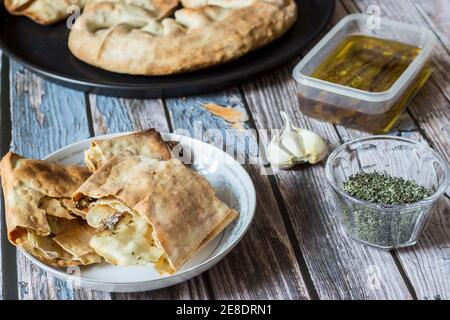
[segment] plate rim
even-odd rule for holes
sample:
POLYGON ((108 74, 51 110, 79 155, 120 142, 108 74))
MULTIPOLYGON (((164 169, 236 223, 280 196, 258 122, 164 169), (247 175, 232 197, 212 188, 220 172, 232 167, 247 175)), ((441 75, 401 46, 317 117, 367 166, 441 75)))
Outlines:
MULTIPOLYGON (((95 285, 96 290, 103 290, 99 287, 113 286, 111 287, 142 286, 153 284, 160 284, 171 280, 176 282, 158 288, 170 286, 190 279, 207 270, 219 262, 230 253, 233 248, 240 242, 247 232, 254 219, 256 208, 256 190, 253 182, 248 173, 241 164, 228 154, 219 148, 213 145, 197 139, 183 135, 166 132, 160 132, 164 140, 171 139, 181 141, 176 139, 182 139, 187 141, 206 145, 224 154, 226 158, 232 159, 234 164, 238 166, 244 177, 248 181, 251 188, 249 191, 249 217, 248 221, 236 239, 227 247, 218 253, 215 257, 209 258, 197 265, 185 270, 157 279, 143 281, 125 282, 107 282, 90 278, 85 278, 66 273, 42 262, 18 246, 17 249, 40 268, 60 279, 67 281, 72 277, 80 281, 82 287, 90 286, 92 289, 95 285)), ((72 143, 53 152, 42 158, 42 160, 47 160, 63 152, 71 149, 82 143, 89 143, 94 140, 102 140, 139 132, 137 131, 131 131, 127 132, 112 133, 88 138, 72 143)), ((111 292, 118 292, 115 290, 105 290, 111 292)), ((135 292, 132 290, 126 290, 126 292, 135 292)), ((145 289, 145 291, 153 290, 155 289, 145 289)))

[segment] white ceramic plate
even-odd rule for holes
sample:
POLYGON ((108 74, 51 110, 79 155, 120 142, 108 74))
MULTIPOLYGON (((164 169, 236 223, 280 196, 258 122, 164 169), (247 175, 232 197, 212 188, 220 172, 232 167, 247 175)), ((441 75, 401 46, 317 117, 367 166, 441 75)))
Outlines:
MULTIPOLYGON (((192 168, 204 176, 215 188, 220 199, 239 212, 239 217, 219 235, 205 247, 194 255, 175 275, 161 275, 155 271, 151 265, 140 267, 121 267, 109 265, 105 263, 84 267, 71 267, 65 270, 47 266, 30 255, 24 252, 27 257, 46 271, 59 278, 67 281, 69 285, 110 292, 132 292, 152 290, 170 286, 187 280, 198 275, 211 267, 225 257, 240 240, 247 230, 254 216, 256 201, 255 191, 253 183, 245 170, 238 162, 221 150, 209 144, 183 136, 171 134, 162 134, 165 140, 178 141, 184 148, 183 160, 187 160, 192 155, 192 168)), ((83 151, 88 148, 90 143, 94 139, 88 139, 63 148, 46 157, 45 160, 65 164, 83 164, 83 151)), ((104 139, 114 137, 122 134, 114 134, 93 138, 97 139, 104 139)))

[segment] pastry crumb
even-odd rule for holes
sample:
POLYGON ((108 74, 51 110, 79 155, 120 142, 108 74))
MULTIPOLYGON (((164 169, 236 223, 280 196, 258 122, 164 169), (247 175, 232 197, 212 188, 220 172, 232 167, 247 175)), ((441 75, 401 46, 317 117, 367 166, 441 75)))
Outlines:
POLYGON ((207 103, 202 106, 214 115, 219 117, 232 124, 232 128, 243 129, 244 122, 248 121, 248 116, 242 111, 232 107, 228 106, 223 106, 213 103, 207 103))

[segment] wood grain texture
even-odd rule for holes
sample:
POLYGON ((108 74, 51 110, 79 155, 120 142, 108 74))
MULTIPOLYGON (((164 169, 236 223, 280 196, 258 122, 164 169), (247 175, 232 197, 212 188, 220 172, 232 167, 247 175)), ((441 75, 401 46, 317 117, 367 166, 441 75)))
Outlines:
POLYGON ((419 299, 433 300, 446 300, 450 299, 450 282, 449 278, 450 270, 450 233, 447 231, 450 230, 450 201, 447 197, 443 197, 438 203, 435 211, 427 228, 416 246, 398 250, 398 253, 401 263, 412 283, 419 299))
MULTIPOLYGON (((42 158, 57 149, 82 139, 89 137, 88 125, 83 94, 75 91, 69 90, 46 81, 34 75, 13 61, 10 67, 10 79, 11 89, 10 93, 12 126, 12 138, 11 149, 16 152, 26 157, 37 158, 42 158)), ((75 290, 68 287, 65 282, 52 277, 26 258, 23 254, 17 254, 19 299, 72 299, 83 298, 90 299, 99 298, 103 299, 108 298, 107 294, 89 291, 75 290)))
POLYGON ((450 2, 447 0, 430 0, 426 1, 420 0, 412 0, 417 9, 428 23, 439 38, 443 45, 450 49, 450 18, 449 20, 450 12, 450 2))
MULTIPOLYGON (((261 175, 260 168, 255 165, 246 165, 245 167, 252 179, 257 191, 257 208, 255 217, 249 230, 245 236, 232 252, 221 262, 206 273, 212 286, 213 297, 217 299, 303 299, 311 297, 305 285, 296 256, 287 236, 287 232, 269 181, 268 177, 261 175)), ((191 136, 197 137, 195 131, 202 133, 209 129, 215 129, 229 133, 230 139, 211 141, 211 143, 222 149, 232 145, 236 146, 236 152, 240 152, 254 155, 256 151, 256 137, 247 124, 241 129, 236 129, 221 117, 213 115, 202 106, 206 103, 213 103, 246 113, 242 99, 237 89, 182 99, 168 99, 167 103, 170 113, 174 130, 188 130, 191 136)))
MULTIPOLYGON (((439 203, 430 223, 416 246, 406 249, 397 250, 396 254, 410 281, 416 294, 419 299, 449 299, 450 280, 448 276, 450 268, 450 239, 448 232, 450 225, 450 212, 449 199, 444 197, 439 203)), ((450 122, 448 114, 448 102, 440 87, 441 82, 436 80, 436 72, 409 105, 411 119, 420 126, 417 130, 413 130, 414 134, 407 137, 435 147, 435 149, 449 159, 449 152, 450 122)), ((364 11, 366 6, 374 4, 380 6, 383 14, 395 19, 420 24, 425 24, 411 1, 398 1, 394 2, 378 1, 360 1, 354 2, 345 0, 345 5, 351 12, 364 11), (408 15, 400 15, 397 11, 408 12, 408 15)), ((339 131, 344 140, 368 135, 365 133, 338 127, 339 131)), ((447 63, 439 58, 439 62, 435 61, 435 63, 447 63)), ((439 48, 435 54, 439 55, 439 48)), ((438 5, 435 9, 439 9, 438 5)))
MULTIPOLYGON (((166 118, 164 108, 161 100, 118 99, 100 96, 91 95, 89 97, 92 113, 94 131, 95 135, 99 135, 118 132, 125 132, 150 128, 155 128, 162 132, 169 132, 169 127, 166 118)), ((208 287, 203 275, 200 276, 186 282, 171 287, 149 292, 135 293, 126 294, 122 293, 113 294, 114 299, 125 299, 129 300, 138 299, 206 299, 210 298, 208 287)))
MULTIPOLYGON (((334 202, 324 174, 324 163, 312 166, 303 165, 291 170, 282 170, 277 173, 276 178, 291 222, 318 294, 321 299, 411 299, 410 295, 391 255, 387 252, 374 249, 348 239, 341 228, 338 217, 339 209, 334 202)), ((258 129, 282 127, 279 111, 283 110, 287 112, 298 126, 318 133, 328 140, 332 147, 341 143, 333 125, 308 118, 300 113, 297 99, 298 89, 292 77, 290 68, 283 69, 244 86, 245 96, 258 129)))

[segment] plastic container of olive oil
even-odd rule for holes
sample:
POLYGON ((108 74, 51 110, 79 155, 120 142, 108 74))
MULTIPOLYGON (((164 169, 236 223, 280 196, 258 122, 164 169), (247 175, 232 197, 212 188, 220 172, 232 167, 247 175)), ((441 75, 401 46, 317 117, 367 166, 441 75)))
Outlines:
POLYGON ((333 123, 374 133, 389 132, 411 99, 429 78, 431 71, 428 62, 437 37, 426 28, 381 18, 377 20, 367 14, 353 14, 345 17, 308 53, 294 69, 293 74, 294 78, 300 85, 300 110, 306 115, 333 123))

